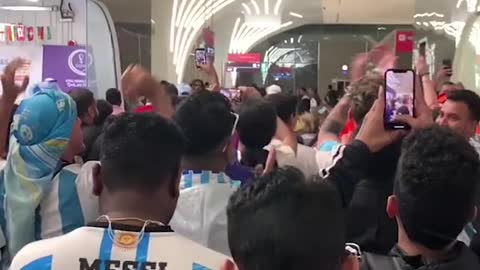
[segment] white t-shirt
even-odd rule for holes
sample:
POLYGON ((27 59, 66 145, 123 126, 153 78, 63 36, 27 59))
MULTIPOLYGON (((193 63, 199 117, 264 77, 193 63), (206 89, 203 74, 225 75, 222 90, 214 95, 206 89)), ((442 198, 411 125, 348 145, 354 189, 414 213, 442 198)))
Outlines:
POLYGON ((304 173, 306 178, 319 174, 319 168, 316 159, 317 151, 315 148, 306 146, 298 143, 297 150, 296 155, 292 148, 286 145, 281 141, 274 138, 269 145, 265 147, 265 150, 270 151, 275 150, 276 154, 276 159, 279 167, 292 166, 297 168, 304 173))
POLYGON ((48 270, 93 269, 97 270, 110 269, 140 269, 163 270, 171 269, 180 270, 190 270, 219 269, 228 257, 206 248, 172 232, 145 232, 141 238, 137 232, 125 230, 115 230, 112 238, 108 229, 93 227, 82 227, 66 235, 59 237, 32 243, 23 248, 14 258, 10 270, 48 270))

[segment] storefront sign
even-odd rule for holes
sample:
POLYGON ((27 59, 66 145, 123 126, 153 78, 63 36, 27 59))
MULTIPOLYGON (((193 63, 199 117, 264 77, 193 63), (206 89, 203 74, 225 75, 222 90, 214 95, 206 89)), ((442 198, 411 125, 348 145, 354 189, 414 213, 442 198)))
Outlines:
POLYGON ((400 31, 396 32, 396 52, 399 53, 412 53, 414 48, 414 32, 412 31, 400 31))
POLYGON ((93 59, 92 55, 87 53, 84 47, 60 46, 44 46, 43 59, 44 59, 43 66, 43 80, 48 79, 56 79, 62 91, 69 92, 76 88, 83 87, 87 87, 87 70, 93 66, 93 59))
POLYGON ((228 62, 235 63, 239 63, 256 64, 260 64, 261 62, 261 55, 258 53, 251 53, 247 54, 228 54, 228 62))

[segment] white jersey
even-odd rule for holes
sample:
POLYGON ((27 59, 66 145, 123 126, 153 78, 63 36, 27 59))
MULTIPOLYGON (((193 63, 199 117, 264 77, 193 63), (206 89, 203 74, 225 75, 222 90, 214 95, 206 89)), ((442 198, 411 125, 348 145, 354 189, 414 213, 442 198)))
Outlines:
POLYGON ((23 248, 15 257, 11 265, 11 270, 74 270, 135 269, 166 270, 170 269, 181 270, 191 270, 220 269, 228 257, 201 246, 173 232, 167 227, 156 227, 168 229, 146 231, 141 238, 137 232, 142 228, 121 225, 113 229, 122 229, 111 231, 114 235, 109 234, 109 229, 98 227, 83 227, 63 236, 32 243, 23 248))
POLYGON ((170 223, 173 229, 181 235, 186 237, 196 242, 223 254, 229 255, 230 253, 228 244, 226 208, 230 197, 237 189, 240 185, 240 182, 231 180, 225 173, 214 173, 210 171, 185 171, 182 175, 180 186, 180 195, 175 213, 170 223))

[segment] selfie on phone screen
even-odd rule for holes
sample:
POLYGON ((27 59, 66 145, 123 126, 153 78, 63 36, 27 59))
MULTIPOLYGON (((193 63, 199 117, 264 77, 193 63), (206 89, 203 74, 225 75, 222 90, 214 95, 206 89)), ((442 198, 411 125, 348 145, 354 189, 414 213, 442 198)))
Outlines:
POLYGON ((415 75, 413 70, 388 70, 385 75, 386 79, 385 96, 386 101, 385 114, 385 123, 387 127, 396 129, 405 128, 404 124, 395 122, 395 118, 400 115, 407 115, 414 116, 414 85, 415 75))

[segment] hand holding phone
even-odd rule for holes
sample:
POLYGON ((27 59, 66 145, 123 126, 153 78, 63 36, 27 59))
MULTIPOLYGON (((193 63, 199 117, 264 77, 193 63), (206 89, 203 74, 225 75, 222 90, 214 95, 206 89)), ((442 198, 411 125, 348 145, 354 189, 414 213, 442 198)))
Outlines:
POLYGON ((452 66, 452 60, 448 59, 446 59, 442 61, 442 66, 445 71, 447 76, 450 77, 453 75, 452 66))
POLYGON ((195 60, 196 66, 197 68, 201 68, 202 65, 207 65, 208 61, 207 57, 207 53, 206 49, 199 48, 195 50, 195 60))
POLYGON ((388 69, 385 74, 384 101, 385 99, 384 124, 385 128, 398 130, 399 129, 410 129, 408 124, 399 122, 395 119, 399 116, 407 115, 415 118, 415 72, 410 69, 403 70, 401 69, 388 69))

